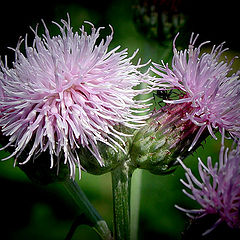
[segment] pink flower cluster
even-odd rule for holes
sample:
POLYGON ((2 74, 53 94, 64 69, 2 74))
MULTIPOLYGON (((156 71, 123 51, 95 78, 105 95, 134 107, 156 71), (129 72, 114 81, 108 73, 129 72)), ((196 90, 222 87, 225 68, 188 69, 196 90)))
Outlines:
POLYGON ((102 162, 97 146, 97 142, 103 142, 117 151, 117 147, 123 151, 124 142, 121 137, 124 133, 118 131, 113 127, 120 124, 132 128, 136 128, 142 125, 147 117, 148 106, 139 101, 135 100, 136 95, 150 91, 132 89, 142 82, 150 83, 151 78, 144 74, 140 73, 138 69, 142 67, 140 60, 136 66, 131 61, 135 56, 137 51, 129 58, 127 50, 118 51, 120 46, 108 51, 108 47, 113 37, 113 30, 111 26, 112 33, 97 44, 101 28, 96 29, 90 22, 91 32, 90 36, 85 30, 83 25, 80 29, 80 34, 73 32, 69 22, 62 20, 63 27, 57 24, 62 35, 52 37, 44 23, 45 33, 41 38, 37 35, 37 28, 34 32, 35 38, 32 46, 28 46, 27 37, 19 43, 15 51, 15 61, 12 68, 7 67, 7 61, 0 64, 0 107, 1 111, 0 126, 4 135, 9 137, 9 145, 15 145, 15 150, 8 158, 13 156, 18 157, 29 143, 31 148, 25 162, 40 152, 49 151, 51 158, 51 168, 59 160, 61 155, 70 166, 71 176, 75 177, 75 166, 82 167, 76 149, 82 146, 90 150, 101 166, 102 162), (20 46, 23 41, 25 45, 25 54, 20 52, 20 46), (137 114, 139 111, 146 114, 137 114))
POLYGON ((233 149, 229 152, 227 148, 224 153, 224 147, 222 147, 220 152, 219 161, 213 166, 211 157, 208 157, 206 167, 199 157, 199 174, 201 178, 201 182, 195 177, 190 169, 185 166, 183 162, 179 159, 178 160, 185 170, 186 174, 187 182, 180 180, 190 191, 190 193, 184 190, 183 191, 187 196, 196 201, 201 205, 201 209, 197 210, 187 210, 177 206, 175 207, 185 212, 192 217, 202 217, 208 214, 214 214, 218 215, 218 219, 214 226, 205 232, 204 234, 206 234, 213 230, 216 226, 222 222, 226 222, 231 228, 240 228, 240 217, 239 215, 240 207, 240 146, 237 146, 237 148, 233 149))
POLYGON ((158 81, 161 85, 164 83, 166 87, 161 90, 172 89, 176 89, 181 92, 179 95, 179 99, 173 99, 165 100, 166 103, 173 104, 190 103, 190 107, 185 110, 185 115, 184 120, 189 120, 200 127, 199 131, 192 143, 192 144, 189 150, 195 145, 202 132, 207 128, 212 137, 216 139, 214 132, 214 129, 218 128, 221 133, 225 130, 234 138, 240 138, 240 82, 238 74, 230 74, 232 64, 233 60, 228 63, 227 61, 220 61, 220 58, 223 52, 228 49, 223 49, 223 44, 213 47, 210 53, 205 53, 201 54, 201 47, 208 42, 204 42, 197 47, 194 47, 198 34, 195 38, 193 33, 190 42, 189 48, 184 50, 178 51, 175 46, 176 37, 173 43, 173 51, 174 55, 172 61, 172 69, 169 68, 168 64, 164 64, 160 65, 155 63, 151 70, 159 76, 158 81))
POLYGON ((185 212, 192 217, 202 217, 208 214, 216 214, 219 218, 215 225, 203 234, 207 234, 221 222, 225 222, 232 228, 240 228, 240 152, 239 146, 228 153, 228 149, 224 152, 224 139, 226 131, 236 142, 240 137, 240 85, 239 72, 231 74, 233 59, 229 62, 226 60, 220 60, 222 53, 228 49, 223 49, 223 44, 213 47, 210 53, 201 53, 201 47, 209 42, 204 42, 197 47, 194 46, 198 37, 192 34, 190 41, 189 48, 184 50, 178 51, 175 46, 176 37, 173 43, 173 56, 171 68, 162 61, 161 65, 154 63, 151 69, 154 73, 158 75, 157 84, 165 84, 164 88, 159 87, 160 91, 170 90, 175 93, 171 98, 162 100, 168 104, 182 104, 183 120, 192 122, 200 127, 189 149, 189 152, 197 142, 204 130, 207 129, 212 137, 216 140, 215 130, 218 129, 222 135, 222 147, 220 152, 219 161, 213 166, 211 157, 208 158, 206 167, 199 157, 199 169, 200 181, 194 176, 190 169, 186 167, 179 157, 178 160, 185 170, 186 174, 187 182, 180 180, 190 191, 182 190, 186 195, 197 202, 201 205, 201 209, 195 210, 188 210, 178 206, 176 207, 185 212))

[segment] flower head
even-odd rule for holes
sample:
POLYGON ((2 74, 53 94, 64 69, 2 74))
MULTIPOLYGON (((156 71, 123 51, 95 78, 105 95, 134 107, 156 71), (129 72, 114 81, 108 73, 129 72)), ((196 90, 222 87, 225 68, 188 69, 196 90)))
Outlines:
POLYGON ((201 178, 200 182, 193 174, 190 169, 185 166, 183 162, 179 159, 178 160, 186 171, 187 182, 181 181, 192 193, 182 190, 187 196, 196 201, 201 205, 201 209, 197 210, 187 210, 177 206, 180 209, 191 215, 192 214, 202 217, 208 214, 213 214, 218 215, 218 219, 214 226, 205 232, 205 234, 209 232, 222 222, 226 222, 231 228, 240 228, 240 218, 239 214, 240 208, 240 151, 239 146, 235 149, 232 149, 229 153, 227 148, 224 154, 224 148, 222 147, 220 152, 219 161, 213 167, 211 157, 208 158, 206 167, 199 157, 199 174, 201 178))
POLYGON ((233 59, 229 64, 225 61, 220 61, 220 57, 226 49, 223 49, 223 44, 216 47, 213 47, 211 52, 201 54, 201 47, 208 42, 204 42, 197 47, 194 46, 198 36, 194 38, 194 34, 191 35, 189 48, 182 51, 178 51, 175 46, 175 39, 173 45, 173 50, 174 54, 172 62, 172 71, 167 64, 162 63, 162 65, 154 64, 155 68, 151 68, 153 72, 160 76, 159 81, 161 83, 166 83, 166 89, 175 89, 180 90, 179 99, 175 99, 165 100, 166 103, 175 104, 190 103, 189 108, 185 110, 185 115, 184 119, 191 121, 200 127, 199 132, 196 136, 190 148, 191 149, 197 141, 202 132, 207 128, 212 136, 216 139, 213 129, 218 128, 221 133, 225 130, 227 130, 233 138, 240 138, 240 83, 239 76, 236 74, 229 75, 233 61, 233 59))
POLYGON ((137 50, 132 57, 128 57, 127 49, 118 52, 120 46, 108 51, 108 47, 113 37, 113 30, 111 26, 112 33, 97 44, 101 28, 96 29, 90 22, 91 30, 90 36, 85 30, 83 25, 80 29, 80 33, 74 33, 69 22, 62 20, 63 26, 56 24, 60 28, 61 35, 51 37, 45 23, 45 34, 40 38, 37 33, 37 28, 34 32, 35 38, 32 47, 28 46, 27 37, 19 43, 15 51, 15 61, 12 68, 7 67, 7 62, 1 63, 0 82, 0 105, 1 113, 0 124, 4 136, 9 136, 9 145, 15 144, 15 150, 11 156, 18 157, 29 143, 31 147, 29 153, 24 163, 40 152, 49 151, 51 158, 51 166, 53 166, 55 157, 59 160, 62 154, 69 164, 72 178, 75 174, 75 166, 81 167, 80 160, 76 152, 76 148, 83 147, 88 149, 102 165, 101 157, 97 147, 98 141, 108 145, 117 151, 116 147, 123 150, 124 141, 120 137, 125 134, 118 131, 113 127, 120 124, 128 127, 135 128, 142 124, 147 116, 136 114, 136 108, 146 112, 146 107, 133 98, 146 90, 132 89, 143 81, 147 82, 149 78, 137 70, 144 65, 134 65, 130 62, 136 55, 137 50), (25 41, 25 55, 20 52, 20 44, 25 41))

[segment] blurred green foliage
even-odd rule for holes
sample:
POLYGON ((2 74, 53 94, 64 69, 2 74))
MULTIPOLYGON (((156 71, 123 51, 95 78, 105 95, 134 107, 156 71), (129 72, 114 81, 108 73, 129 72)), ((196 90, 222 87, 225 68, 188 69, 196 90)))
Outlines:
MULTIPOLYGON (((6 4, 6 21, 1 44, 1 56, 8 54, 11 63, 15 53, 6 50, 6 46, 14 47, 20 35, 24 36, 26 32, 33 35, 28 26, 35 28, 36 24, 43 18, 52 34, 58 34, 57 29, 50 21, 59 22, 60 19, 67 19, 67 12, 70 16, 73 28, 77 31, 86 19, 97 26, 104 26, 107 28, 102 31, 103 35, 111 32, 108 23, 114 27, 114 38, 111 44, 110 49, 120 45, 124 48, 128 48, 131 55, 135 49, 140 48, 138 55, 144 63, 150 59, 158 63, 162 59, 169 61, 171 54, 171 42, 163 45, 154 39, 147 38, 139 30, 134 23, 131 1, 123 0, 91 2, 92 1, 78 1, 60 1, 22 2, 8 9, 10 5, 6 4), (13 19, 16 25, 10 24, 13 19)), ((55 183, 44 187, 31 183, 24 173, 17 167, 13 168, 13 160, 0 162, 0 180, 1 196, 0 200, 1 222, 1 239, 22 240, 34 239, 39 240, 57 240, 64 239, 68 232, 75 217, 79 214, 70 198, 60 183, 55 183)), ((166 176, 157 176, 143 170, 141 194, 139 235, 139 239, 156 239, 173 240, 180 239, 181 233, 187 225, 187 217, 174 207, 174 203, 187 208, 198 207, 196 203, 186 197, 181 191, 183 187, 179 180, 184 177, 184 170, 180 166, 173 174, 166 176)), ((112 210, 111 177, 109 173, 99 176, 83 173, 79 183, 92 203, 107 222, 112 229, 112 210)), ((209 154, 217 161, 220 147, 220 138, 218 134, 219 141, 215 141, 209 137, 203 145, 194 154, 185 160, 186 165, 192 168, 195 173, 197 169, 197 157, 201 157, 204 162, 209 154)), ((87 226, 79 226, 72 240, 83 239, 99 239, 94 231, 87 226)), ((185 39, 187 45, 191 31, 180 33, 185 39)), ((234 69, 239 69, 239 63, 234 64, 234 69)), ((229 52, 230 58, 238 53, 229 52)), ((0 157, 6 156, 6 152, 2 151, 0 157)), ((40 34, 43 29, 40 23, 39 28, 40 34)))

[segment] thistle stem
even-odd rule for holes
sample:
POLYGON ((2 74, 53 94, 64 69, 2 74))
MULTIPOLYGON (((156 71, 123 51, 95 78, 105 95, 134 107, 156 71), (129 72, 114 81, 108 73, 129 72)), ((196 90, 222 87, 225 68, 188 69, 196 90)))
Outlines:
POLYGON ((130 220, 131 218, 130 231, 130 239, 132 240, 136 240, 138 239, 138 235, 139 217, 140 202, 141 196, 140 198, 141 193, 142 177, 142 169, 136 169, 134 172, 132 180, 131 189, 131 211, 130 220))
POLYGON ((114 240, 129 240, 130 238, 130 196, 131 178, 133 170, 133 168, 132 167, 128 165, 128 161, 127 161, 123 163, 123 164, 112 171, 112 181, 113 203, 114 225, 114 240))
MULTIPOLYGON (((77 222, 79 224, 77 225, 86 224, 92 227, 103 240, 112 240, 111 232, 108 227, 106 223, 93 206, 88 199, 77 183, 73 180, 69 179, 64 182, 64 186, 70 194, 82 213, 81 218, 82 219, 77 219, 74 224, 74 231, 75 231, 76 227, 77 222)), ((71 231, 71 235, 73 235, 72 230, 71 231)))

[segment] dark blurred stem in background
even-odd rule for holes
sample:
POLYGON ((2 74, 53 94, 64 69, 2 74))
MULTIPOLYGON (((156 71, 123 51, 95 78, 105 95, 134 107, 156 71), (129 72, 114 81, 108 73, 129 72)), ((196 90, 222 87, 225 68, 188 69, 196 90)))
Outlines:
POLYGON ((81 214, 79 216, 74 222, 66 238, 66 240, 70 240, 72 237, 77 227, 78 226, 84 224, 84 225, 88 225, 94 229, 101 238, 101 239, 106 240, 112 240, 111 232, 108 227, 106 223, 93 206, 89 201, 88 199, 80 187, 74 180, 68 179, 63 183, 65 188, 66 188, 79 208, 81 214))

